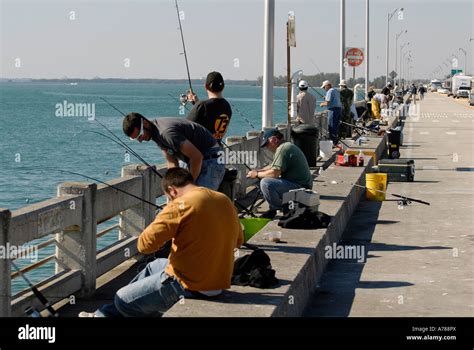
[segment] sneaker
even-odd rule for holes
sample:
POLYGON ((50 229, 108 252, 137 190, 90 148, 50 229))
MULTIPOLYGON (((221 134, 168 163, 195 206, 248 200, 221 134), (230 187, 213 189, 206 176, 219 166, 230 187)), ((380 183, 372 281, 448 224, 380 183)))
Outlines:
POLYGON ((276 216, 277 212, 277 210, 269 210, 260 215, 260 218, 272 219, 276 216))
POLYGON ((82 318, 97 317, 95 313, 93 312, 89 312, 83 311, 79 313, 78 317, 82 318))

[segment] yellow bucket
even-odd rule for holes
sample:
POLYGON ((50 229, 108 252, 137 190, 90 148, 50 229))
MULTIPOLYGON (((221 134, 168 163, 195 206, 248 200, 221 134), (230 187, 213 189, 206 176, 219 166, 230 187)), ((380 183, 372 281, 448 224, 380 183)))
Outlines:
POLYGON ((386 193, 379 192, 381 191, 385 192, 387 187, 387 173, 366 173, 366 199, 370 201, 384 201, 386 197, 386 193))

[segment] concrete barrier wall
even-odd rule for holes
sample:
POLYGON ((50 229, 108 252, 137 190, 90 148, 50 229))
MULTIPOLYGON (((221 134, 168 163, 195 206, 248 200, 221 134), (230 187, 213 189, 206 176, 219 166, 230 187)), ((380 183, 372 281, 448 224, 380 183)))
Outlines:
MULTIPOLYGON (((7 209, 0 209, 0 245, 8 243, 19 246, 51 234, 56 234, 56 275, 38 284, 38 288, 53 302, 79 291, 82 296, 91 297, 95 292, 97 278, 137 253, 136 248, 136 238, 154 218, 156 214, 156 208, 128 195, 107 186, 88 183, 65 183, 58 186, 58 197, 11 212, 7 209), (97 225, 117 216, 120 216, 120 231, 118 244, 97 254, 97 225)), ((141 165, 130 165, 122 168, 122 177, 107 182, 111 185, 152 202, 158 197, 162 195, 160 177, 149 168, 141 165)), ((14 296, 11 295, 11 261, 3 258, 0 262, 0 316, 16 315, 21 316, 25 305, 35 305, 41 308, 30 291, 24 291, 14 296)), ((256 152, 258 167, 268 164, 273 157, 260 147, 261 133, 253 131, 244 136, 227 137, 226 142, 230 149, 235 151, 256 152)), ((234 165, 239 171, 239 180, 237 186, 237 198, 244 196, 249 185, 245 176, 247 171, 245 164, 234 165)), ((324 112, 315 115, 316 124, 323 130, 327 130, 327 117, 324 112)), ((276 125, 289 141, 290 136, 287 124, 276 125)), ((351 208, 343 214, 344 221, 352 214, 351 208)), ((321 264, 308 263, 318 269, 321 264)), ((159 166, 159 172, 165 172, 164 166, 159 166)), ((338 233, 341 227, 334 225, 338 233)), ((285 311, 275 311, 277 315, 285 311)))
MULTIPOLYGON (((59 185, 57 197, 10 212, 8 209, 0 209, 0 244, 20 246, 55 233, 56 252, 54 257, 56 269, 55 275, 36 285, 50 301, 54 302, 73 293, 79 292, 81 296, 90 297, 95 293, 96 279, 137 253, 136 238, 154 218, 156 214, 156 208, 126 194, 108 186, 89 183, 64 183, 59 185), (97 225, 117 216, 120 218, 119 229, 119 242, 97 254, 97 225)), ((162 195, 160 177, 146 166, 133 164, 122 168, 122 178, 110 180, 108 184, 151 202, 162 195)), ((22 316, 25 304, 42 308, 30 291, 26 290, 15 295, 11 295, 11 259, 0 259, 0 316, 22 316)), ((259 147, 261 140, 261 132, 251 131, 247 135, 227 138, 228 145, 233 150, 251 152, 256 152, 258 167, 266 165, 271 159, 271 155, 259 147)), ((237 198, 245 196, 248 185, 246 177, 247 169, 244 163, 234 165, 239 171, 239 180, 237 184, 237 198)), ((278 126, 287 138, 287 125, 283 124, 278 126)), ((165 166, 159 165, 157 170, 164 174, 165 166)))

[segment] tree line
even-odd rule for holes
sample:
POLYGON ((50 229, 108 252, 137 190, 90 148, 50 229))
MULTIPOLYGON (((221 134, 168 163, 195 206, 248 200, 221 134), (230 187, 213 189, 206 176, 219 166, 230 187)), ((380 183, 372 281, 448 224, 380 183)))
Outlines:
MULTIPOLYGON (((325 80, 330 80, 336 87, 340 82, 339 73, 319 73, 315 75, 303 75, 302 79, 306 80, 310 86, 315 87, 320 87, 325 80)), ((377 89, 384 88, 386 79, 384 75, 371 80, 369 85, 377 89)), ((274 78, 274 86, 287 86, 287 75, 281 75, 274 78)), ((357 84, 365 84, 365 79, 361 77, 354 79, 352 77, 345 80, 347 81, 348 87, 353 87, 357 84)), ((261 86, 263 82, 263 77, 259 76, 257 79, 257 84, 261 86)))

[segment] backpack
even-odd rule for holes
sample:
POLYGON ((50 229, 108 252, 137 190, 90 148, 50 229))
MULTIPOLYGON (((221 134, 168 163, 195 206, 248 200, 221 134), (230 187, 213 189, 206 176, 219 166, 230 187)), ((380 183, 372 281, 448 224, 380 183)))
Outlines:
POLYGON ((232 276, 231 284, 235 285, 248 286, 259 288, 269 288, 278 283, 278 279, 275 276, 275 271, 271 267, 270 257, 261 249, 256 249, 251 253, 237 259, 234 263, 234 268, 232 276))
POLYGON ((315 212, 308 208, 302 207, 298 207, 297 209, 290 211, 284 216, 279 220, 278 224, 280 227, 294 229, 312 229, 327 228, 331 221, 331 217, 328 215, 319 211, 315 212))

